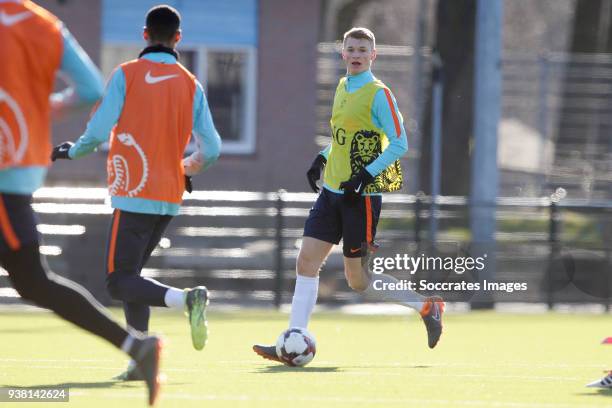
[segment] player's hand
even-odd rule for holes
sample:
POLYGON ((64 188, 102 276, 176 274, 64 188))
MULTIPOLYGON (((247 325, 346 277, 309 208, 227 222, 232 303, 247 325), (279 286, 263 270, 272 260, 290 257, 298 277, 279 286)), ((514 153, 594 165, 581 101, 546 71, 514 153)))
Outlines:
POLYGON ((311 188, 315 193, 319 193, 319 188, 316 183, 320 179, 322 170, 326 164, 327 161, 325 157, 321 155, 317 155, 311 166, 306 174, 309 184, 311 188))
POLYGON ((364 167, 358 174, 347 181, 342 182, 339 187, 340 189, 344 191, 344 200, 349 203, 354 203, 358 201, 360 197, 366 186, 374 180, 374 178, 364 167))
POLYGON ((70 160, 71 159, 68 154, 70 149, 74 144, 75 143, 69 142, 64 142, 54 147, 52 151, 51 159, 54 163, 57 159, 66 159, 70 160))
POLYGON ((187 193, 192 193, 193 190, 191 176, 189 176, 185 175, 185 191, 189 192, 187 193))

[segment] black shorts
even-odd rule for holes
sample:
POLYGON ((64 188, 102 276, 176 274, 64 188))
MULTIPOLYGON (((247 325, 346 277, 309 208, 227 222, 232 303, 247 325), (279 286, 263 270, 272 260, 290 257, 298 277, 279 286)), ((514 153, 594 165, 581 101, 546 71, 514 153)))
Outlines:
POLYGON ((173 217, 168 215, 142 214, 115 209, 113 215, 107 243, 106 270, 108 276, 115 272, 119 272, 127 274, 139 274, 144 265, 159 242, 166 228, 173 217))
POLYGON ((26 245, 39 244, 39 234, 37 230, 37 220, 31 205, 32 195, 18 194, 0 193, 0 253, 4 253, 10 251, 16 251, 26 245))
POLYGON ((361 246, 365 243, 373 243, 381 210, 382 196, 362 196, 359 201, 353 204, 346 203, 342 194, 335 193, 323 188, 310 212, 304 228, 304 236, 315 238, 329 243, 338 244, 343 238, 343 253, 345 257, 356 258, 362 256, 361 246))

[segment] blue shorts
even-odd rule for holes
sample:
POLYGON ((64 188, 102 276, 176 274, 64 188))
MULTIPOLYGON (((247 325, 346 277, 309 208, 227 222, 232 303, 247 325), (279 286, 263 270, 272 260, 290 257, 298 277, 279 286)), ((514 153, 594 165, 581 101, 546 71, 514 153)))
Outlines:
POLYGON ((17 251, 24 245, 39 244, 39 234, 37 230, 37 221, 31 205, 32 195, 18 194, 0 193, 0 253, 4 253, 10 251, 17 251))
POLYGON ((342 194, 335 193, 323 188, 310 212, 305 224, 303 235, 334 244, 338 244, 343 238, 343 253, 345 257, 357 258, 362 256, 361 246, 365 243, 373 243, 381 209, 382 199, 381 195, 373 196, 362 196, 359 201, 352 204, 345 202, 342 194))

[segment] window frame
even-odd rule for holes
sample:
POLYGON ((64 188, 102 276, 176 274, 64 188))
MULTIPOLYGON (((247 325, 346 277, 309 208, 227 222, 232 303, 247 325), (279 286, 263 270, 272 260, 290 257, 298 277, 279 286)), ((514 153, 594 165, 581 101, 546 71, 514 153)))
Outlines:
MULTIPOLYGON (((208 45, 185 43, 180 42, 177 47, 178 52, 194 52, 194 66, 193 73, 203 86, 205 94, 207 95, 208 87, 207 73, 209 52, 241 52, 245 54, 246 62, 242 80, 245 85, 244 101, 245 105, 242 117, 244 131, 239 140, 224 140, 221 133, 222 142, 221 153, 232 155, 250 155, 255 153, 256 147, 256 127, 257 69, 257 47, 249 45, 218 44, 208 45)), ((101 49, 101 55, 106 46, 122 48, 135 48, 142 49, 142 46, 129 42, 102 42, 101 49)), ((189 154, 195 150, 191 142, 186 151, 189 154)), ((210 107, 212 113, 213 108, 210 107)))

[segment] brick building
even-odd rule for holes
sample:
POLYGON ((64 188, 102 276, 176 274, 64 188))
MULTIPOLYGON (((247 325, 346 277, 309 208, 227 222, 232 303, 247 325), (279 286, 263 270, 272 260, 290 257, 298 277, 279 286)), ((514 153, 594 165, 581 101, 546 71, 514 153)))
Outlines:
MULTIPOLYGON (((183 20, 183 39, 179 46, 182 63, 192 70, 205 87, 217 128, 225 142, 219 163, 194 181, 197 189, 272 191, 282 188, 292 191, 303 191, 307 189, 303 174, 318 149, 314 142, 316 114, 316 62, 320 1, 240 0, 221 2, 210 0, 177 0, 165 2, 180 10, 183 20)), ((47 0, 38 2, 61 18, 107 77, 118 63, 136 57, 144 45, 141 35, 146 11, 159 2, 147 0, 124 2, 117 0, 69 0, 61 2, 47 0)), ((105 150, 75 163, 56 163, 50 171, 47 185, 74 184, 102 186, 105 182, 105 150)), ((81 112, 54 124, 54 142, 76 139, 82 133, 89 112, 81 112)))

